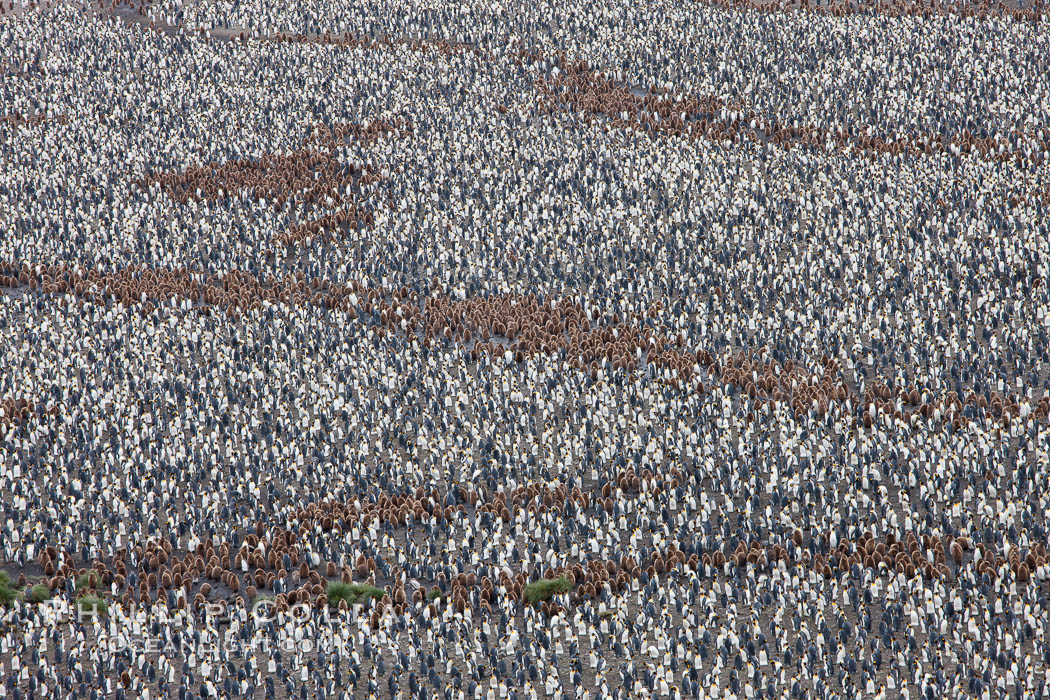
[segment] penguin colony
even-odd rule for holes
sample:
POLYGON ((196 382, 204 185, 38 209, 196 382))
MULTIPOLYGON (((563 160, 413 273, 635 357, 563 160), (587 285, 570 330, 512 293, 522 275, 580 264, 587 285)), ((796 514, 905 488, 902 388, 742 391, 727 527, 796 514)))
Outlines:
POLYGON ((960 698, 1046 697, 1049 674, 1050 296, 1050 32, 1041 2, 698 2, 264 3, 257 0, 29 5, 2 0, 0 10, 0 585, 0 698, 960 698), (541 579, 561 579, 556 593, 534 600, 541 579), (336 597, 343 583, 372 594, 336 597))

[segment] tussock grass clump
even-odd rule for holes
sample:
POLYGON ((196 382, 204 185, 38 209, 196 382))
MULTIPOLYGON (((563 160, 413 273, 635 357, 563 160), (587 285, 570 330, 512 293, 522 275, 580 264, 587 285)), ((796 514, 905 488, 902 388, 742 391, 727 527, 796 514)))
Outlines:
POLYGON ((345 600, 349 606, 358 603, 366 603, 370 599, 380 600, 386 594, 384 590, 372 585, 357 583, 329 582, 326 591, 326 596, 330 606, 337 607, 340 601, 345 600))
POLYGON ((98 575, 93 571, 79 575, 75 580, 75 590, 80 591, 94 588, 98 583, 98 575))
POLYGON ((0 586, 0 607, 8 607, 14 604, 15 601, 19 600, 22 596, 21 592, 16 589, 5 586, 0 586))
POLYGON ((84 595, 77 599, 77 605, 80 610, 86 613, 94 612, 101 616, 108 616, 108 603, 103 599, 95 595, 84 595))
POLYGON ((8 574, 4 571, 0 570, 0 607, 10 607, 15 601, 20 599, 22 595, 8 574))
POLYGON ((48 586, 41 583, 28 588, 25 593, 25 597, 28 602, 38 604, 46 601, 51 598, 51 592, 48 586))
POLYGON ((340 582, 330 582, 327 586, 326 591, 326 595, 330 606, 336 607, 341 601, 346 600, 348 604, 352 603, 356 596, 351 590, 351 584, 340 582))
POLYGON ((535 603, 548 600, 555 595, 565 593, 571 590, 572 584, 568 578, 561 577, 556 579, 542 579, 525 586, 524 593, 526 600, 530 603, 535 603))

